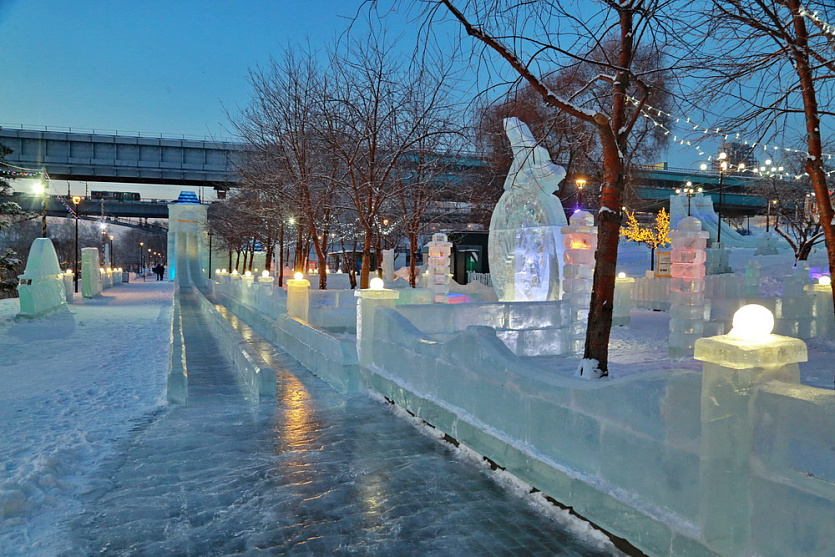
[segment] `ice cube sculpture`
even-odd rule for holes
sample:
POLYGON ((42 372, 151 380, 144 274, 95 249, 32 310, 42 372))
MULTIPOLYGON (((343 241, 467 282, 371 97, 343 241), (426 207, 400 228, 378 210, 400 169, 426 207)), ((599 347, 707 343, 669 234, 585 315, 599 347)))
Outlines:
POLYGON ((671 314, 670 319, 669 356, 675 358, 692 356, 695 341, 703 335, 704 320, 705 260, 704 251, 709 233, 702 230, 700 221, 694 217, 685 217, 679 221, 679 228, 670 233, 672 248, 672 261, 676 262, 671 266, 670 293, 671 314))
POLYGON ((577 211, 571 217, 569 226, 563 227, 562 232, 564 244, 564 260, 563 299, 566 306, 565 314, 567 321, 565 325, 567 342, 566 353, 575 353, 582 350, 589 311, 593 278, 594 257, 597 246, 597 230, 594 226, 593 216, 585 211, 577 211))
POLYGON ((447 235, 442 233, 437 233, 432 235, 432 241, 428 242, 428 288, 433 292, 433 303, 446 303, 448 298, 450 277, 450 262, 451 242, 447 241, 447 235))

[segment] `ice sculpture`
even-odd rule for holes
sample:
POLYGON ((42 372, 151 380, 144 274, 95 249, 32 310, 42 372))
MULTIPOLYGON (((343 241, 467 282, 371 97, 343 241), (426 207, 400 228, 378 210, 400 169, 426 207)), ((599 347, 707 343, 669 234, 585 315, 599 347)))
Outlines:
POLYGON ((559 184, 565 177, 565 170, 552 163, 547 150, 536 143, 527 125, 515 118, 507 118, 503 123, 513 151, 513 160, 504 185, 504 192, 493 212, 489 229, 488 250, 493 286, 500 301, 538 301, 561 299, 562 253, 562 240, 560 230, 567 222, 561 203, 551 192, 559 190, 559 184))
POLYGON ((47 238, 36 238, 30 249, 25 270, 19 277, 20 316, 29 317, 35 317, 66 305, 64 280, 55 249, 51 240, 47 238))
POLYGON ((81 280, 82 296, 85 298, 92 298, 100 294, 102 290, 102 282, 99 252, 98 248, 89 247, 81 249, 82 257, 82 271, 81 280))
POLYGON ((287 289, 287 315, 291 318, 296 318, 307 323, 309 319, 309 294, 310 282, 304 278, 303 273, 296 273, 295 277, 286 281, 287 289))
POLYGON ((590 302, 597 243, 597 230, 594 226, 593 216, 585 211, 576 211, 571 218, 570 225, 561 229, 564 243, 564 263, 563 298, 566 309, 564 314, 566 317, 567 353, 581 352, 583 346, 590 302))
MULTIPOLYGON (((202 205, 194 192, 182 191, 179 196, 177 201, 168 205, 169 216, 168 247, 167 251, 169 266, 168 274, 169 280, 174 280, 178 275, 187 271, 188 262, 193 260, 196 264, 196 269, 204 269, 208 267, 207 220, 207 205, 202 205)), ((205 279, 202 275, 196 273, 189 279, 196 283, 205 279)))
POLYGON ((709 232, 702 231, 701 222, 693 217, 686 217, 679 221, 679 229, 669 233, 672 245, 670 291, 669 356, 675 358, 693 355, 694 342, 703 335, 705 304, 705 249, 709 232))
POLYGON ((433 240, 427 243, 428 251, 428 288, 433 292, 433 303, 446 303, 449 291, 450 273, 450 255, 452 243, 448 242, 446 234, 441 233, 437 233, 432 236, 433 240))
POLYGON ((635 282, 634 278, 625 276, 625 273, 619 273, 616 279, 614 296, 613 315, 612 322, 613 326, 627 326, 630 322, 630 313, 632 306, 632 294, 635 282))
POLYGON ((694 358, 703 361, 701 404, 700 514, 702 535, 710 546, 726 556, 748 554, 750 527, 749 509, 754 483, 750 479, 754 438, 754 409, 757 387, 771 381, 781 381, 798 385, 800 376, 798 363, 807 361, 807 347, 803 341, 770 333, 770 327, 761 328, 760 323, 769 320, 758 317, 769 311, 765 307, 751 305, 742 307, 734 318, 734 334, 703 338, 696 341, 694 358), (759 330, 737 330, 746 326, 740 312, 750 312, 759 330))

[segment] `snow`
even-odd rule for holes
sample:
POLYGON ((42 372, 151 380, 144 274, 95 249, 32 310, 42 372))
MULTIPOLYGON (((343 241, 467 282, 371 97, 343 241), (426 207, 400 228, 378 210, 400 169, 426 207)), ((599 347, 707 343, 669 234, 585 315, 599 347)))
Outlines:
POLYGON ((77 295, 71 308, 39 319, 14 319, 20 307, 17 299, 0 300, 0 424, 0 457, 4 472, 0 481, 0 547, 5 555, 14 548, 25 555, 54 554, 61 539, 54 525, 77 510, 77 498, 88 488, 84 479, 113 451, 116 441, 128 435, 133 421, 165 403, 165 387, 169 352, 173 285, 161 281, 117 286, 96 299, 86 300, 77 295))

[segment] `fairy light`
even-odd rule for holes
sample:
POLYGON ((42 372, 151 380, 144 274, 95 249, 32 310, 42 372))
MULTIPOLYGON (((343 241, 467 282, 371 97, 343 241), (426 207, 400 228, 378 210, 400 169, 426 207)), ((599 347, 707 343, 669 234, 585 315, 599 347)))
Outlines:
MULTIPOLYGON (((701 157, 707 154, 697 145, 693 145, 691 141, 680 137, 672 130, 653 116, 653 111, 657 117, 663 116, 673 119, 677 123, 683 122, 692 126, 693 131, 701 130, 705 134, 720 137, 726 142, 733 134, 734 139, 741 140, 743 145, 761 149, 766 156, 773 157, 777 151, 801 154, 807 154, 806 150, 795 149, 777 145, 761 144, 757 141, 752 141, 742 138, 740 133, 729 132, 725 133, 718 128, 713 131, 708 127, 694 122, 688 117, 683 118, 649 105, 645 105, 642 109, 642 115, 651 121, 656 126, 664 130, 665 135, 673 135, 673 142, 680 145, 692 147, 701 157)), ((736 167, 737 171, 741 172, 746 170, 755 174, 774 176, 776 173, 769 173, 761 167, 750 169, 736 167)), ((795 180, 800 180, 809 173, 804 172, 799 174, 791 174, 795 180)), ((830 161, 835 154, 829 153, 822 153, 822 158, 830 161)), ((637 107, 638 101, 633 97, 627 97, 628 101, 637 107)), ((825 172, 826 176, 830 176, 835 173, 835 169, 825 172)), ((702 165, 701 171, 707 170, 707 165, 702 165)), ((710 162, 713 158, 711 154, 706 159, 710 162)))

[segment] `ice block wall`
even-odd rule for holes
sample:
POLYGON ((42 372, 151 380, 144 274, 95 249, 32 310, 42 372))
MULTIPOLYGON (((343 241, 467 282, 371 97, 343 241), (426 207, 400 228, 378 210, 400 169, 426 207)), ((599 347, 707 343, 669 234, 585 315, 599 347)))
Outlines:
POLYGON ((679 221, 679 229, 670 233, 672 248, 670 289, 669 356, 675 358, 692 356, 695 341, 703 336, 705 305, 704 291, 705 287, 705 248, 709 234, 701 229, 701 222, 693 217, 686 217, 679 221))
POLYGON ((595 257, 597 246, 597 231, 593 224, 593 216, 585 211, 577 211, 572 215, 568 226, 562 228, 565 251, 564 256, 563 300, 566 305, 565 311, 568 345, 565 352, 572 353, 582 352, 590 304, 595 257))

